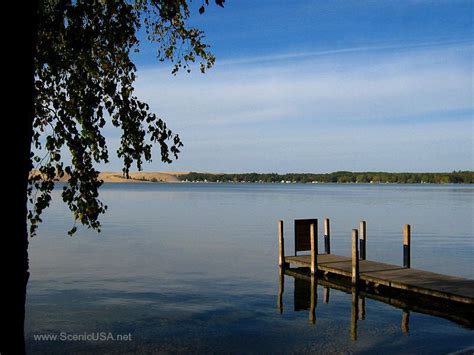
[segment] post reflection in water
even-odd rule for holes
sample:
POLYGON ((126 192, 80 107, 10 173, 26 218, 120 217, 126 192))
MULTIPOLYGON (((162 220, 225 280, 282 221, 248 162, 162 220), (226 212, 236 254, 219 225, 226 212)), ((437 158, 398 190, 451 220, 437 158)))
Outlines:
POLYGON ((358 308, 359 312, 358 317, 359 320, 364 320, 365 318, 365 297, 363 296, 359 296, 358 301, 358 308))
POLYGON ((318 295, 317 291, 318 283, 323 287, 323 303, 328 305, 330 297, 330 289, 332 288, 346 293, 351 294, 351 307, 350 336, 351 340, 356 341, 358 336, 357 331, 357 322, 365 320, 366 314, 366 298, 384 303, 401 310, 401 332, 405 334, 409 332, 410 311, 413 311, 447 319, 468 328, 474 329, 474 313, 472 307, 466 307, 466 305, 452 304, 436 304, 429 300, 424 300, 419 297, 414 298, 404 295, 387 294, 376 287, 353 287, 352 285, 342 283, 336 279, 329 279, 324 275, 312 275, 303 268, 289 268, 279 267, 279 282, 277 308, 281 314, 283 311, 283 304, 284 282, 285 275, 294 277, 294 311, 308 310, 308 317, 311 324, 316 324, 317 313, 316 312, 318 295))
MULTIPOLYGON (((277 302, 277 308, 279 313, 283 313, 284 276, 288 274, 295 277, 294 282, 294 311, 308 310, 309 316, 309 322, 316 325, 316 311, 318 300, 317 286, 318 286, 318 279, 317 274, 310 274, 305 277, 298 277, 288 269, 279 266, 279 273, 278 278, 279 282, 277 302)), ((360 295, 358 287, 351 287, 352 303, 351 310, 350 337, 353 341, 357 341, 357 320, 365 320, 365 297, 360 295)), ((409 316, 408 312, 404 311, 402 321, 402 330, 408 333, 408 324, 409 316)), ((330 287, 324 285, 323 290, 323 302, 328 305, 330 297, 330 287)))
POLYGON ((330 303, 329 302, 330 292, 330 288, 328 287, 324 287, 323 290, 323 302, 326 304, 330 303))
POLYGON ((316 314, 315 312, 317 304, 317 281, 316 274, 312 274, 311 276, 310 291, 310 306, 309 319, 310 323, 315 324, 316 322, 316 314))
POLYGON ((281 267, 279 267, 279 287, 277 303, 277 307, 279 311, 280 314, 283 313, 283 303, 284 283, 284 269, 281 267))
POLYGON ((408 310, 404 310, 403 313, 402 317, 402 321, 401 326, 402 332, 407 334, 409 331, 409 318, 410 314, 408 310))
POLYGON ((358 291, 354 286, 352 289, 352 300, 351 313, 351 317, 350 332, 351 340, 356 341, 357 339, 357 330, 358 310, 358 291))

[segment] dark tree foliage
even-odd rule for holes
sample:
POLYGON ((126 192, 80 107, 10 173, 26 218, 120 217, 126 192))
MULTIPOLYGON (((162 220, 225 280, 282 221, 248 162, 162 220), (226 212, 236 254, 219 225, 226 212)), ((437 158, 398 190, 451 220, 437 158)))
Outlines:
MULTIPOLYGON (((30 222, 30 233, 34 235, 44 210, 49 204, 56 179, 66 176, 68 182, 63 188, 62 197, 72 212, 75 220, 91 228, 100 229, 99 215, 106 211, 106 206, 98 199, 98 190, 102 183, 99 179, 95 164, 108 161, 109 153, 105 137, 102 132, 108 120, 122 132, 118 155, 123 161, 123 172, 126 176, 134 163, 140 171, 144 161, 152 161, 152 145, 157 143, 161 150, 161 161, 168 163, 178 156, 182 143, 178 135, 173 133, 163 120, 150 111, 149 106, 134 94, 134 85, 136 68, 130 57, 131 52, 138 50, 139 41, 136 35, 141 26, 145 27, 148 39, 157 45, 157 56, 160 61, 171 60, 174 64, 173 75, 180 69, 190 71, 190 64, 199 59, 202 73, 211 67, 216 60, 203 40, 203 32, 196 28, 188 27, 186 21, 191 14, 187 0, 140 0, 133 2, 122 0, 78 0, 49 0, 41 3, 39 11, 38 34, 35 62, 35 106, 32 160, 34 164, 34 172, 30 176, 28 192, 31 208, 28 214, 30 222), (71 161, 67 164, 62 160, 64 148, 70 151, 71 161)), ((210 1, 206 0, 198 10, 201 14, 210 1)), ((224 0, 216 0, 217 5, 223 6, 224 0)), ((68 234, 73 234, 76 229, 75 224, 68 234)))
MULTIPOLYGON (((14 113, 3 115, 10 128, 3 130, 9 137, 8 157, 14 167, 8 187, 11 198, 4 218, 8 221, 9 233, 2 237, 2 261, 8 259, 2 269, 2 331, 0 335, 0 354, 21 354, 25 352, 24 325, 26 290, 29 277, 28 235, 34 235, 41 220, 41 214, 51 201, 51 192, 58 178, 67 179, 61 196, 73 213, 75 224, 69 232, 73 235, 79 222, 90 228, 100 229, 99 217, 107 208, 99 199, 98 189, 102 183, 98 177, 97 164, 109 161, 109 152, 103 132, 107 124, 121 131, 121 139, 117 154, 123 161, 123 172, 126 176, 133 165, 141 169, 143 162, 152 160, 152 145, 159 145, 161 161, 168 163, 177 157, 182 146, 180 138, 169 129, 164 121, 151 112, 149 106, 133 93, 136 69, 130 58, 131 53, 139 48, 138 31, 144 27, 149 39, 156 43, 158 60, 174 62, 172 74, 181 69, 189 71, 193 62, 198 62, 203 72, 212 66, 215 59, 204 42, 204 33, 188 25, 192 10, 190 0, 32 0, 27 2, 9 2, 13 10, 5 13, 21 15, 22 30, 14 36, 18 51, 9 53, 14 79, 9 81, 10 108, 14 108, 14 113), (65 151, 70 151, 71 160, 65 158, 65 151)), ((210 5, 208 0, 199 0, 194 12, 202 13, 205 6, 210 5)), ((224 0, 215 0, 216 5, 223 6, 224 0)))

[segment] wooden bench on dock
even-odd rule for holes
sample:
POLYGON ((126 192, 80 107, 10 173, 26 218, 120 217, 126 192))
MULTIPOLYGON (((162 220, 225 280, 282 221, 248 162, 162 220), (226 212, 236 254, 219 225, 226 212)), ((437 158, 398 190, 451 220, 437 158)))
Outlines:
POLYGON ((394 265, 366 260, 366 222, 362 220, 359 230, 352 229, 352 253, 351 257, 335 255, 330 253, 330 221, 326 218, 324 222, 324 236, 325 254, 318 254, 318 219, 295 220, 295 255, 285 256, 284 245, 283 221, 278 221, 279 255, 279 267, 288 268, 291 264, 309 268, 312 275, 316 276, 319 271, 328 274, 335 274, 350 279, 353 286, 356 287, 361 284, 370 284, 376 287, 380 285, 396 290, 400 290, 452 301, 459 302, 470 305, 474 305, 474 280, 435 273, 411 268, 410 260, 411 230, 409 225, 404 225, 403 266, 394 265), (310 251, 309 255, 298 255, 299 252, 310 251))

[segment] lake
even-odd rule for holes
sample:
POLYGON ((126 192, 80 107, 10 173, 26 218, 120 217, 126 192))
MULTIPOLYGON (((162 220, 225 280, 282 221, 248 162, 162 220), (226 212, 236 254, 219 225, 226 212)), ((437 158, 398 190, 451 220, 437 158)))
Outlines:
MULTIPOLYGON (((358 228, 360 219, 367 221, 367 259, 402 265, 403 224, 410 223, 412 230, 412 267, 472 279, 474 275, 474 185, 253 184, 210 184, 108 183, 101 188, 101 198, 110 208, 102 218, 103 227, 101 234, 80 227, 74 238, 66 235, 74 223, 67 208, 59 199, 60 188, 54 191, 53 205, 46 213, 38 234, 30 243, 31 274, 27 299, 26 336, 28 353, 254 353, 450 353, 474 346, 474 331, 453 321, 414 311, 410 311, 409 332, 401 330, 403 310, 371 299, 365 299, 365 319, 358 322, 356 341, 351 338, 351 294, 331 288, 329 303, 319 302, 316 309, 316 324, 309 323, 307 310, 295 311, 299 283, 285 275, 282 314, 277 307, 279 285, 277 220, 284 220, 286 252, 293 253, 293 219, 319 218, 320 238, 323 217, 331 218, 331 252, 341 255, 351 255, 351 229, 358 228), (59 335, 57 340, 38 340, 38 335, 59 335), (90 339, 98 334, 109 337, 107 341, 90 339)), ((318 285, 318 299, 323 300, 324 287, 318 285)))

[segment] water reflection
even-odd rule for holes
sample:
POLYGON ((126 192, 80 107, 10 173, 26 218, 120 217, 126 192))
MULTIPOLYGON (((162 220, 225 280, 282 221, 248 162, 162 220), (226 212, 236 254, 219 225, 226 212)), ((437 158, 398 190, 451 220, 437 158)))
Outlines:
POLYGON ((352 300, 351 315, 351 319, 350 330, 351 340, 356 341, 357 339, 357 323, 359 314, 358 313, 359 296, 357 288, 353 287, 352 290, 352 300))
POLYGON ((372 287, 353 287, 345 279, 337 277, 330 277, 324 274, 310 275, 308 268, 279 268, 279 288, 277 304, 279 312, 283 314, 283 299, 285 275, 294 277, 294 312, 307 311, 310 324, 316 324, 317 313, 318 285, 322 287, 323 303, 329 303, 331 289, 351 294, 350 340, 357 341, 358 335, 358 322, 366 319, 366 298, 387 304, 402 311, 400 327, 402 333, 408 334, 410 328, 409 324, 411 311, 447 319, 470 329, 474 329, 474 307, 444 300, 440 301, 434 299, 394 292, 389 289, 372 287))

